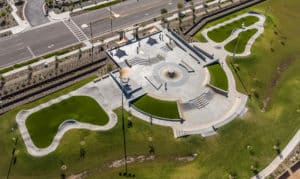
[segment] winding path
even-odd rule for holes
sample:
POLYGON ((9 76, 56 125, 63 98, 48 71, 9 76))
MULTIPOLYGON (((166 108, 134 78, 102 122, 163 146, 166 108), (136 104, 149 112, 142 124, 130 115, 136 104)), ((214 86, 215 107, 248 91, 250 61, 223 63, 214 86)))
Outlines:
POLYGON ((60 97, 49 101, 45 103, 28 110, 22 110, 17 114, 16 119, 21 134, 29 154, 37 157, 44 156, 57 149, 61 139, 66 132, 73 129, 86 129, 94 131, 106 131, 112 129, 117 123, 117 116, 113 111, 109 109, 108 105, 103 102, 102 95, 99 95, 99 91, 93 87, 93 82, 73 92, 66 95, 60 96, 60 97), (52 142, 48 147, 44 148, 38 148, 33 142, 27 129, 26 125, 26 121, 28 117, 33 113, 50 106, 53 104, 61 102, 61 101, 69 98, 73 96, 87 96, 91 97, 97 101, 100 106, 104 109, 109 117, 109 120, 107 124, 103 126, 96 125, 85 123, 80 122, 73 119, 67 119, 60 125, 57 133, 54 138, 52 142))
POLYGON ((250 29, 256 29, 258 30, 249 40, 247 44, 243 53, 235 54, 235 56, 241 56, 239 57, 248 56, 251 54, 251 48, 256 39, 264 32, 264 24, 266 19, 264 15, 260 14, 249 13, 245 13, 236 17, 211 27, 204 30, 203 29, 202 35, 207 39, 209 44, 213 47, 217 47, 222 49, 225 53, 224 55, 228 55, 233 56, 233 53, 229 52, 225 49, 225 46, 231 41, 238 37, 239 33, 250 29), (224 25, 229 24, 235 21, 248 16, 255 16, 259 18, 259 21, 247 27, 240 29, 235 30, 227 39, 222 42, 218 43, 210 39, 207 34, 210 31, 219 28, 224 25))

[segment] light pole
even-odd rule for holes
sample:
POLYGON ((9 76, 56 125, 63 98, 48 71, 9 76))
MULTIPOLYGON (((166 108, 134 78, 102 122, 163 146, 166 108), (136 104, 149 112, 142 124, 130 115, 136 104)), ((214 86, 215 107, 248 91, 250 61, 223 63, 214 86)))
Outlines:
POLYGON ((122 105, 121 110, 122 126, 123 141, 124 153, 125 175, 126 176, 128 172, 127 163, 127 151, 126 142, 125 127, 124 110, 124 101, 123 92, 124 88, 123 83, 127 83, 129 78, 128 75, 128 70, 125 68, 121 68, 119 72, 120 76, 121 92, 121 99, 122 105))
POLYGON ((112 22, 113 24, 112 20, 113 16, 112 15, 112 11, 111 6, 109 6, 110 16, 110 22, 111 32, 113 31, 113 27, 112 24, 113 26, 112 22))
POLYGON ((92 47, 92 63, 94 60, 94 49, 93 36, 92 23, 91 21, 89 27, 90 25, 90 32, 92 47))

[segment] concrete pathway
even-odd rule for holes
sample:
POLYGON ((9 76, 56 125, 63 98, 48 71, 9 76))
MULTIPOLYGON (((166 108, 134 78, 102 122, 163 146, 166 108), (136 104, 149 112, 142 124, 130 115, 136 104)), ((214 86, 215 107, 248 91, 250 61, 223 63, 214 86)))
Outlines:
POLYGON ((94 131, 105 131, 109 130, 114 127, 117 123, 117 118, 116 114, 112 111, 111 107, 104 100, 103 96, 99 91, 94 82, 92 82, 79 89, 68 94, 55 99, 49 101, 45 103, 31 109, 21 111, 17 114, 16 119, 19 129, 29 154, 37 157, 44 156, 55 150, 58 146, 61 139, 66 132, 72 129, 86 129, 94 131), (27 119, 31 114, 36 112, 42 109, 50 106, 53 104, 60 102, 73 96, 87 96, 91 97, 97 101, 100 106, 104 109, 109 117, 109 120, 107 124, 103 126, 96 125, 85 123, 80 122, 73 119, 66 119, 66 121, 59 126, 58 131, 54 138, 52 142, 48 147, 44 148, 38 148, 33 142, 27 129, 26 124, 27 119), (72 123, 67 121, 73 121, 72 123))
POLYGON ((250 179, 262 179, 267 177, 289 156, 295 147, 299 144, 300 140, 300 130, 299 130, 282 151, 280 156, 278 156, 264 169, 255 176, 254 176, 250 179))
POLYGON ((233 56, 233 53, 227 51, 224 47, 231 41, 237 38, 239 34, 240 33, 247 30, 252 29, 256 29, 258 30, 249 40, 247 44, 243 53, 235 54, 235 56, 249 56, 251 53, 251 48, 256 39, 264 32, 264 23, 266 19, 264 15, 259 14, 247 13, 246 13, 241 15, 224 22, 218 24, 207 29, 203 30, 202 35, 207 39, 211 46, 221 49, 225 51, 227 56, 228 55, 233 56), (227 24, 229 24, 235 21, 248 16, 255 16, 259 18, 259 21, 247 27, 239 29, 235 29, 233 33, 225 40, 222 42, 218 43, 210 39, 207 34, 208 32, 221 27, 227 24))

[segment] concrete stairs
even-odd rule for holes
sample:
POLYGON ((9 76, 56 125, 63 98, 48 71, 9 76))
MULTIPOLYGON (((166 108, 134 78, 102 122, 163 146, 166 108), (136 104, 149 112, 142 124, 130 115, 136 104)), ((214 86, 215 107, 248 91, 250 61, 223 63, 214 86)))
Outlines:
POLYGON ((208 105, 209 103, 209 99, 208 101, 207 94, 209 92, 205 91, 207 92, 204 92, 199 96, 189 101, 189 103, 193 104, 196 108, 201 109, 208 105))

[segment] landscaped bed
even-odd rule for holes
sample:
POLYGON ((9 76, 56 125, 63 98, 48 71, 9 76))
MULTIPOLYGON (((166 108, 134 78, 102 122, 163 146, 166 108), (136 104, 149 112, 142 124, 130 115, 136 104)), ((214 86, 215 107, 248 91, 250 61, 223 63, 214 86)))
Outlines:
POLYGON ((108 121, 108 117, 104 110, 103 110, 95 100, 89 97, 85 96, 74 96, 55 104, 41 110, 30 115, 26 121, 26 125, 28 129, 30 135, 34 143, 38 147, 46 147, 50 145, 59 128, 60 124, 69 119, 72 119, 81 122, 93 124, 98 125, 105 125, 108 121))
POLYGON ((242 28, 244 23, 245 28, 259 21, 259 19, 258 17, 249 15, 249 16, 244 17, 233 22, 225 25, 213 30, 209 31, 207 34, 210 39, 216 42, 222 42, 228 38, 231 34, 233 30, 238 28, 242 28))
POLYGON ((164 118, 173 119, 180 119, 180 117, 177 106, 177 102, 175 101, 164 101, 153 98, 147 95, 145 95, 132 103, 133 105, 142 111, 152 115, 164 118))
POLYGON ((235 50, 235 53, 243 53, 245 50, 247 44, 250 39, 258 30, 256 29, 250 29, 239 33, 238 37, 234 39, 227 44, 225 45, 225 49, 228 51, 233 53, 235 50), (238 44, 236 43, 238 42, 238 44), (237 44, 237 47, 236 45, 237 44))
POLYGON ((215 87, 219 88, 225 91, 229 90, 228 89, 228 80, 225 72, 219 63, 214 64, 210 65, 206 68, 208 68, 210 75, 210 84, 215 87))
POLYGON ((11 14, 12 9, 8 2, 6 1, 8 0, 0 0, 0 30, 6 29, 17 25, 16 21, 15 20, 11 14))

